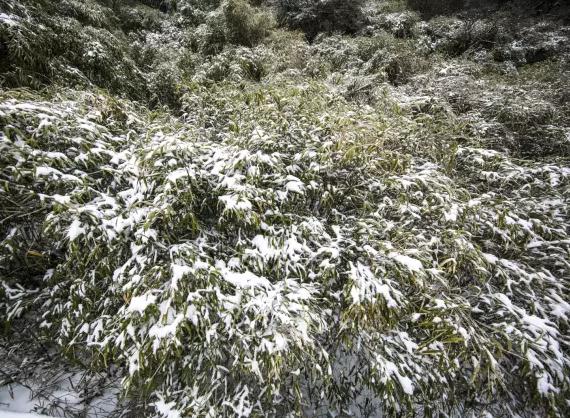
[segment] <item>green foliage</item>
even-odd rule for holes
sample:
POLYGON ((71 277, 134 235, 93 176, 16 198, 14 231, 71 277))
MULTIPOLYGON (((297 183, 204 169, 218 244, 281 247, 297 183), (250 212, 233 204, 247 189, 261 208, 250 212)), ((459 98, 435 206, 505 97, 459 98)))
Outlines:
POLYGON ((180 100, 182 96, 180 81, 180 74, 175 73, 171 67, 166 65, 158 67, 149 77, 150 93, 150 106, 156 106, 160 104, 168 106, 174 111, 180 110, 181 103, 180 100))
POLYGON ((438 17, 431 20, 428 25, 424 28, 426 34, 430 39, 436 49, 452 56, 458 56, 468 51, 472 52, 479 49, 491 49, 495 47, 499 41, 509 37, 505 31, 500 29, 501 24, 492 20, 472 19, 467 18, 463 19, 444 17, 438 17))
POLYGON ((259 11, 255 9, 244 0, 228 0, 223 3, 222 8, 226 26, 226 37, 230 43, 251 47, 259 43, 268 33, 272 23, 272 18, 270 14, 259 11))
POLYGON ((328 74, 329 72, 346 71, 356 72, 361 75, 379 75, 383 79, 394 85, 406 84, 413 76, 429 68, 429 64, 424 53, 418 50, 415 40, 402 39, 396 38, 392 35, 382 31, 370 36, 359 36, 348 39, 339 35, 326 37, 319 42, 314 42, 311 49, 313 53, 306 68, 312 70, 314 75, 319 74, 314 70, 320 68, 321 73, 328 74))
POLYGON ((419 23, 420 19, 416 13, 407 11, 406 12, 387 14, 382 14, 379 19, 378 26, 393 34, 395 37, 402 38, 409 38, 414 36, 414 32, 415 26, 419 23))
POLYGON ((131 32, 135 32, 143 30, 150 31, 156 31, 160 28, 161 22, 161 18, 160 14, 157 10, 147 7, 142 7, 125 6, 117 8, 117 14, 120 21, 120 26, 123 31, 127 33, 131 32))
POLYGON ((465 6, 466 0, 406 0, 407 5, 412 9, 421 13, 424 17, 429 18, 437 15, 450 14, 457 12, 465 6))
POLYGON ((220 7, 208 15, 205 22, 198 27, 195 36, 194 42, 198 50, 207 55, 219 54, 227 44, 240 45, 250 47, 257 45, 264 38, 268 35, 269 31, 273 25, 273 18, 268 12, 252 7, 244 0, 227 0, 221 3, 220 7))
POLYGON ((142 76, 134 64, 129 58, 128 50, 120 34, 111 32, 107 26, 111 18, 97 3, 87 2, 62 1, 64 2, 40 2, 32 6, 26 2, 7 9, 14 13, 12 17, 13 23, 0 25, 0 40, 5 58, 0 65, 3 85, 9 87, 28 86, 36 88, 54 81, 83 84, 91 83, 118 93, 124 92, 135 98, 144 98, 146 91, 142 76))
POLYGON ((271 32, 271 33, 264 43, 269 51, 269 59, 266 65, 271 68, 271 73, 279 73, 286 70, 300 71, 304 69, 309 60, 310 48, 304 36, 301 32, 278 29, 271 32))
MULTIPOLYGON (((352 405, 354 384, 374 406, 394 416, 420 399, 434 411, 465 406, 465 402, 502 399, 507 408, 563 414, 569 361, 555 343, 568 344, 560 296, 567 289, 566 236, 562 201, 555 201, 570 179, 561 165, 515 162, 496 152, 457 144, 470 130, 433 106, 404 108, 387 99, 376 108, 354 106, 319 82, 304 86, 277 84, 269 89, 229 82, 206 87, 195 85, 184 96, 185 122, 152 116, 129 105, 96 95, 68 94, 81 99, 70 104, 64 96, 30 102, 28 97, 6 98, 0 110, 2 126, 12 126, 3 137, 6 200, 24 202, 37 217, 36 226, 44 238, 43 247, 32 247, 32 254, 60 254, 52 264, 37 266, 30 282, 21 282, 11 271, 26 243, 25 233, 17 228, 3 245, 3 284, 11 299, 2 301, 11 319, 43 307, 43 333, 74 357, 89 362, 94 370, 113 363, 125 374, 123 393, 165 403, 184 414, 277 414, 296 411, 296 404, 327 405, 327 409, 366 408, 365 404, 352 405), (358 365, 341 375, 333 373, 348 362, 358 365), (534 179, 536 191, 526 191, 529 176, 534 179), (459 390, 463 398, 451 404, 459 390), (528 406, 518 399, 534 399, 528 406)), ((20 224, 15 217, 7 231, 20 224)))
POLYGON ((362 12, 363 0, 357 0, 353 1, 333 0, 316 1, 314 0, 276 0, 275 5, 277 12, 277 19, 280 24, 293 29, 298 29, 304 32, 308 40, 312 41, 318 33, 325 32, 327 33, 338 32, 353 34, 363 27, 366 21, 362 12))

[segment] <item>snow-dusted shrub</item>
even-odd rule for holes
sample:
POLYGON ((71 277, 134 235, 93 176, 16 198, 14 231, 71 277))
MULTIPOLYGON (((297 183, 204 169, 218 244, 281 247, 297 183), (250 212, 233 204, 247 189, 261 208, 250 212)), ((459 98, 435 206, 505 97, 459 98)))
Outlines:
POLYGON ((336 32, 351 33, 355 33, 363 27, 366 21, 365 17, 362 11, 363 1, 359 0, 348 1, 340 0, 273 0, 276 9, 277 21, 282 25, 294 29, 298 29, 304 32, 308 40, 312 41, 318 33, 324 32, 329 33, 336 32))
POLYGON ((305 68, 310 57, 310 53, 309 46, 304 36, 301 32, 278 29, 276 29, 267 37, 264 43, 271 52, 271 59, 266 63, 267 67, 271 68, 271 72, 278 73, 289 69, 298 70, 305 68))
POLYGON ((222 51, 225 45, 230 44, 252 47, 258 44, 262 39, 268 35, 270 29, 273 25, 273 18, 268 12, 251 6, 244 0, 226 0, 214 11, 208 14, 205 22, 198 27, 195 36, 195 42, 198 50, 207 55, 211 55, 216 54, 222 51))
MULTIPOLYGON (((58 2, 53 2, 56 8, 54 12, 60 15, 77 19, 81 24, 97 27, 102 27, 109 28, 116 24, 116 18, 111 10, 99 1, 69 0, 62 0, 58 2)), ((3 0, 7 3, 11 3, 9 1, 3 0)))
MULTIPOLYGON (((82 415, 107 382, 114 381, 124 400, 115 415, 150 416, 522 416, 568 416, 570 391, 569 320, 570 267, 568 134, 567 67, 563 59, 520 68, 520 78, 486 72, 469 54, 453 59, 405 38, 372 27, 364 36, 317 36, 310 46, 298 32, 275 31, 253 48, 232 44, 222 2, 179 1, 169 14, 156 12, 161 24, 124 33, 111 21, 93 19, 79 35, 80 19, 58 17, 57 28, 78 40, 61 39, 74 50, 63 54, 86 87, 90 80, 113 80, 149 90, 154 111, 101 92, 69 90, 59 86, 41 92, 10 90, 0 92, 0 313, 0 385, 31 374, 53 374, 70 364, 87 376, 81 385, 82 415), (172 101, 183 114, 167 115, 160 105, 172 101), (123 65, 140 70, 140 78, 129 79, 123 65), (194 12, 178 13, 184 5, 194 12)), ((30 2, 10 2, 9 14, 0 15, 4 32, 18 37, 14 24, 27 19, 30 2)), ((50 31, 51 25, 25 27, 23 40, 30 31, 50 31)), ((385 2, 394 13, 404 2, 385 2)), ((68 72, 51 81, 72 82, 68 72)), ((239 18, 235 28, 248 27, 239 18)), ((35 58, 31 46, 24 56, 35 58)))
POLYGON ((382 68, 389 82, 395 85, 399 85, 407 83, 413 75, 427 68, 429 64, 416 51, 404 50, 402 52, 394 54, 389 54, 383 58, 384 63, 382 68))
POLYGON ((428 39, 432 49, 441 51, 451 56, 458 56, 468 51, 474 51, 480 49, 493 49, 501 38, 509 36, 504 30, 500 30, 501 24, 490 20, 464 18, 460 19, 455 17, 438 17, 433 19, 426 25, 422 27, 424 34, 428 39))
POLYGON ((357 68, 363 65, 363 61, 359 55, 359 45, 351 38, 347 38, 340 35, 334 35, 330 36, 318 36, 311 45, 311 52, 310 59, 311 63, 307 66, 307 70, 312 70, 312 66, 327 66, 329 71, 349 70, 357 68))
MULTIPOLYGON (((159 10, 163 13, 167 13, 172 11, 176 9, 178 2, 177 0, 138 0, 139 2, 144 4, 150 7, 155 8, 159 10)), ((121 3, 121 0, 110 0, 115 2, 121 3)), ((185 2, 182 0, 181 4, 185 2)))
POLYGON ((126 32, 146 30, 155 31, 160 28, 161 20, 160 12, 149 7, 129 5, 118 8, 117 12, 122 30, 126 32))
POLYGON ((235 81, 246 80, 259 81, 267 74, 267 60, 271 60, 271 53, 267 57, 267 52, 263 47, 253 49, 241 47, 228 47, 222 52, 216 55, 209 57, 203 62, 196 66, 192 79, 195 82, 208 84, 225 80, 231 80, 235 81))
POLYGON ((497 45, 494 51, 494 58, 498 61, 511 61, 517 66, 521 66, 527 64, 532 64, 550 60, 555 57, 559 57, 563 56, 570 51, 568 47, 568 37, 553 24, 544 22, 540 22, 533 25, 529 25, 523 29, 516 31, 514 38, 507 42, 503 42, 497 45))
POLYGON ((254 53, 251 53, 251 50, 246 50, 247 54, 243 53, 238 55, 238 63, 241 69, 241 73, 245 79, 259 82, 263 77, 267 75, 267 69, 264 62, 260 56, 254 53))
POLYGON ((395 36, 401 38, 413 37, 414 27, 420 20, 420 19, 417 13, 407 11, 405 12, 390 13, 383 15, 381 15, 379 19, 378 26, 386 30, 395 36))
POLYGON ((3 58, 0 67, 3 85, 11 87, 27 86, 38 87, 58 81, 62 83, 79 84, 92 84, 118 92, 124 92, 135 98, 142 98, 147 94, 142 76, 128 55, 128 50, 120 34, 111 32, 104 24, 106 16, 93 0, 88 1, 92 8, 83 7, 88 13, 93 13, 92 22, 95 26, 86 25, 74 17, 66 18, 60 8, 69 11, 66 7, 81 2, 41 2, 37 4, 29 1, 17 2, 4 0, 5 10, 9 13, 10 19, 1 19, 0 24, 0 43, 2 47, 3 58))
POLYGON ((12 216, 4 225, 1 252, 2 307, 8 319, 25 318, 48 340, 93 369, 104 371, 111 365, 123 375, 123 393, 147 405, 147 413, 200 416, 311 415, 319 408, 338 413, 374 410, 393 417, 420 410, 431 416, 464 408, 499 415, 509 412, 564 416, 569 387, 568 322, 568 196, 570 173, 564 165, 512 161, 501 153, 454 143, 463 133, 446 119, 408 113, 392 103, 390 111, 350 104, 322 83, 263 86, 225 83, 208 87, 197 84, 185 94, 184 122, 142 112, 128 104, 85 93, 43 99, 5 95, 0 105, 2 172, 2 211, 10 201, 26 203, 42 241, 27 241, 20 219, 12 216), (29 269, 27 282, 13 265, 27 256, 43 259, 54 253, 52 262, 29 269))
POLYGON ((462 9, 468 1, 464 0, 406 0, 408 7, 421 13, 424 17, 429 18, 434 16, 455 13, 462 9))
POLYGON ((542 99, 536 94, 522 94, 518 91, 514 94, 505 92, 504 97, 499 97, 485 109, 485 114, 502 124, 513 137, 513 141, 508 148, 515 153, 532 159, 539 158, 549 155, 554 155, 562 157, 570 155, 570 144, 568 136, 568 131, 564 126, 564 114, 558 110, 555 104, 542 99))
POLYGON ((227 37, 228 41, 234 44, 252 47, 259 43, 268 33, 273 24, 271 14, 259 10, 249 5, 246 0, 226 0, 222 5, 223 14, 225 18, 227 37))
POLYGON ((195 44, 195 49, 205 55, 214 55, 222 51, 226 43, 224 15, 219 7, 218 9, 208 14, 205 23, 199 25, 194 32, 194 39, 192 43, 195 44))
POLYGON ((424 54, 416 49, 416 41, 407 39, 399 39, 386 32, 382 31, 376 33, 372 36, 363 36, 345 37, 338 35, 317 37, 311 45, 310 49, 312 53, 305 70, 314 76, 326 76, 331 73, 340 72, 348 72, 366 76, 381 74, 385 80, 395 85, 404 84, 414 75, 428 67, 424 54))
POLYGON ((147 79, 149 83, 150 103, 151 106, 164 105, 168 106, 175 111, 179 109, 181 105, 180 100, 182 96, 181 75, 176 69, 174 69, 169 65, 161 65, 148 75, 147 79))

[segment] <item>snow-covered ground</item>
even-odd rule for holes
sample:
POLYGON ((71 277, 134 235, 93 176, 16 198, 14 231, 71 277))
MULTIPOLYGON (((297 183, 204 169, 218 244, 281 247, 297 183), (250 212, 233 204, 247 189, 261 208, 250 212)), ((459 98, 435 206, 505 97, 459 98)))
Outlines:
POLYGON ((69 375, 50 382, 42 388, 32 385, 28 387, 18 384, 8 385, 0 388, 0 418, 19 417, 63 417, 70 413, 92 418, 97 418, 109 415, 117 405, 116 390, 112 388, 106 389, 101 395, 91 399, 86 403, 81 394, 81 388, 79 375, 69 375))
POLYGON ((0 418, 27 418, 46 417, 46 415, 40 415, 32 412, 37 406, 32 393, 28 388, 20 385, 11 385, 0 388, 0 418))

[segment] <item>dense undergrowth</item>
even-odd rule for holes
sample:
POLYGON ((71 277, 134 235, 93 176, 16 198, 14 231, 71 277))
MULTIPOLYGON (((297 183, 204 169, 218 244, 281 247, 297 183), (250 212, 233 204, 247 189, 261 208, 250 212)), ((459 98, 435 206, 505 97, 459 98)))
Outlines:
POLYGON ((568 416, 570 406, 569 303, 570 281, 570 110, 568 29, 559 10, 533 16, 509 4, 479 2, 479 9, 461 8, 418 14, 412 1, 372 1, 338 9, 338 2, 276 1, 14 1, 0 0, 0 306, 3 315, 1 385, 25 385, 38 392, 37 411, 64 416, 568 416), (72 375, 79 395, 71 401, 58 397, 55 384, 72 375), (93 407, 94 399, 111 392, 118 400, 100 411, 93 407))

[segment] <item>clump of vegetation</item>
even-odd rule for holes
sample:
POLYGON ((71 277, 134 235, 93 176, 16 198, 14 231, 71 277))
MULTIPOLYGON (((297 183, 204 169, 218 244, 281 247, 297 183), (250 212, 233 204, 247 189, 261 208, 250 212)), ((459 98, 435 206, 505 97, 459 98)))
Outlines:
POLYGON ((490 19, 483 19, 470 17, 464 18, 440 16, 430 20, 427 24, 423 26, 419 29, 420 35, 424 38, 424 42, 433 50, 439 51, 451 56, 459 56, 466 53, 473 54, 482 50, 492 51, 500 45, 510 45, 513 41, 510 31, 499 29, 505 23, 498 20, 490 19))
POLYGON ((408 11, 403 12, 389 13, 380 15, 378 19, 378 25, 382 28, 393 34, 395 36, 399 38, 408 38, 413 36, 414 28, 420 22, 420 17, 415 13, 408 11))
POLYGON ((258 44, 269 34, 269 30, 274 26, 272 15, 266 11, 259 10, 252 7, 245 0, 226 0, 215 10, 206 17, 205 22, 197 28, 195 43, 198 50, 207 55, 214 55, 220 53, 226 45, 239 45, 249 47, 253 47, 258 44))
POLYGON ((135 98, 144 98, 145 90, 142 75, 129 57, 128 48, 120 35, 111 31, 112 15, 108 9, 102 7, 93 1, 81 2, 68 0, 60 2, 41 2, 34 4, 27 2, 15 4, 9 2, 4 9, 10 12, 9 23, 0 25, 0 37, 4 58, 1 65, 2 83, 8 87, 27 86, 37 88, 55 81, 75 83, 86 85, 91 83, 118 93, 125 92, 135 98))
POLYGON ((412 9, 421 13, 424 17, 429 18, 433 17, 433 16, 449 14, 457 12, 465 6, 466 0, 406 0, 407 5, 412 9))
POLYGON ((325 32, 325 33, 340 32, 354 34, 364 26, 366 21, 362 8, 364 1, 360 0, 351 1, 335 0, 325 0, 321 1, 305 0, 276 0, 277 19, 280 24, 290 28, 302 30, 310 41, 314 39, 318 33, 325 32))
POLYGON ((38 396, 36 412, 76 416, 323 416, 568 416, 570 391, 570 263, 570 170, 567 30, 532 18, 517 21, 524 30, 498 31, 510 17, 507 10, 492 20, 472 14, 423 20, 402 1, 355 3, 293 1, 273 3, 279 27, 273 27, 264 1, 0 1, 0 52, 10 58, 0 62, 0 283, 0 355, 0 386, 26 387, 38 396), (497 53, 519 48, 525 52, 541 46, 550 47, 547 59, 521 60, 497 53), (61 398, 62 388, 79 395, 61 398), (105 398, 106 408, 93 409, 105 398))
POLYGON ((244 0, 227 0, 222 6, 226 24, 227 38, 231 43, 251 47, 256 45, 268 34, 271 27, 272 17, 269 13, 265 13, 257 11, 244 0))

